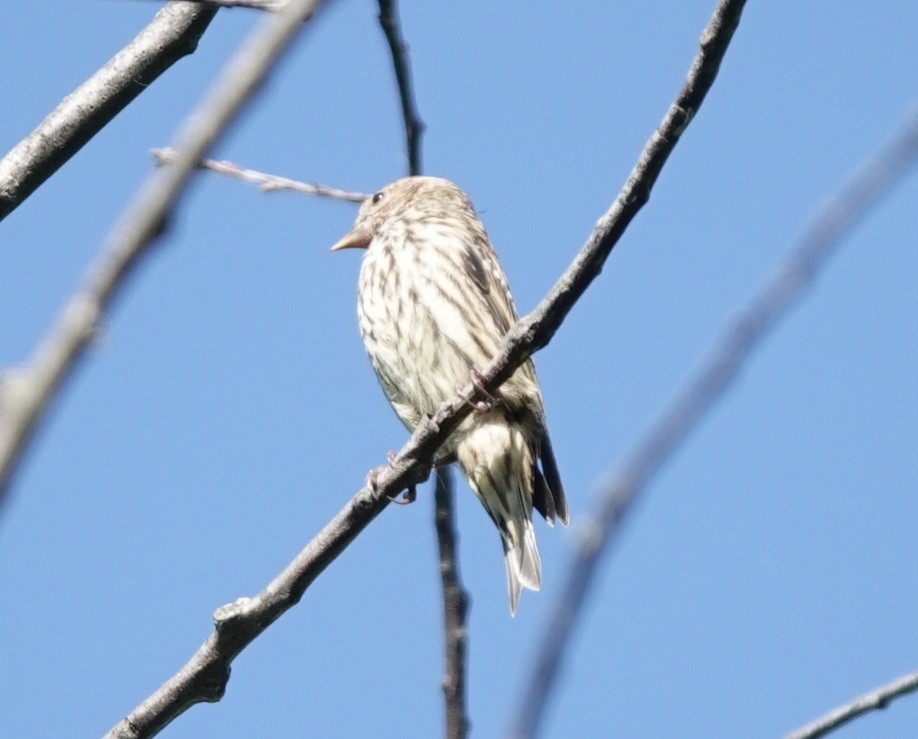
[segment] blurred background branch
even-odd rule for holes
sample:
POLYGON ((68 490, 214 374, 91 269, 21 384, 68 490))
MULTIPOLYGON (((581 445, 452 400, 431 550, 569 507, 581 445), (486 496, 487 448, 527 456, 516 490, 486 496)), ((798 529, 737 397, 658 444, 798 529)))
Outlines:
POLYGON ((211 5, 216 7, 235 8, 243 8, 267 11, 278 11, 286 4, 287 0, 187 0, 185 1, 205 5, 211 5))
POLYGON ((268 15, 225 69, 201 104, 186 120, 177 137, 175 162, 172 167, 154 172, 142 186, 117 223, 80 287, 64 307, 56 322, 25 366, 7 371, 0 385, 0 506, 3 501, 16 465, 43 412, 90 342, 102 316, 141 258, 166 228, 171 212, 195 168, 258 88, 280 54, 320 4, 320 0, 292 0, 281 13, 268 15))
POLYGON ((539 642, 536 661, 525 680, 512 731, 514 737, 535 737, 558 681, 561 666, 594 580, 597 566, 621 532, 621 525, 648 484, 729 388, 758 345, 802 297, 843 240, 913 167, 918 156, 918 110, 912 111, 891 143, 861 166, 846 185, 816 213, 790 254, 725 330, 723 337, 710 348, 703 362, 636 445, 616 466, 589 521, 583 523, 574 561, 539 642))

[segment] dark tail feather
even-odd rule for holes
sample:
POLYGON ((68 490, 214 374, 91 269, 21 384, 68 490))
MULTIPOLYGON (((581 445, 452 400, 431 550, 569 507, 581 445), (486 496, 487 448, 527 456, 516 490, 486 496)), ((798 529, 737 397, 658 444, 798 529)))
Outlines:
POLYGON ((533 505, 535 509, 539 511, 548 524, 553 527, 557 513, 551 491, 548 486, 541 471, 536 463, 533 461, 533 505))
POLYGON ((540 441, 541 472, 534 463, 533 478, 533 505, 549 523, 553 523, 556 516, 566 526, 569 521, 569 512, 557 465, 547 431, 542 434, 540 441))

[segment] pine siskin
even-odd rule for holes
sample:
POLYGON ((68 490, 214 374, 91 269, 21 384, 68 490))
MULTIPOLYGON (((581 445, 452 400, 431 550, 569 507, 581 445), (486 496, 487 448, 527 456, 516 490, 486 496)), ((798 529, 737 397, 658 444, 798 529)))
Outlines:
MULTIPOLYGON (((432 414, 498 352, 503 337, 518 319, 506 279, 481 223, 466 195, 448 180, 430 177, 409 177, 392 182, 363 203, 353 229, 332 247, 332 251, 354 247, 367 249, 360 272, 358 291, 358 316, 362 338, 381 385, 396 413, 410 431, 428 414, 432 414)), ((541 565, 531 518, 534 506, 551 525, 556 518, 567 525, 568 510, 547 430, 541 395, 531 360, 526 362, 501 386, 493 401, 467 417, 440 450, 442 457, 455 457, 470 485, 499 530, 503 545, 511 614, 515 613, 522 588, 540 589, 541 565)))

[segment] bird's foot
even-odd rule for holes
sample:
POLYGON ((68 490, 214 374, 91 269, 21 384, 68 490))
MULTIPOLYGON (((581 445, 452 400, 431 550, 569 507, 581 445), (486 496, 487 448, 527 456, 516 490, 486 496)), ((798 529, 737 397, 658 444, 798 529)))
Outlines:
POLYGON ((498 392, 492 393, 485 389, 482 377, 479 371, 473 366, 470 371, 470 381, 474 388, 480 393, 485 396, 485 399, 471 403, 473 408, 476 413, 481 414, 487 413, 495 407, 500 401, 500 397, 498 392))
POLYGON ((390 502, 400 505, 408 505, 415 502, 417 498, 416 485, 410 485, 400 497, 396 496, 387 496, 390 502))
MULTIPOLYGON (((495 403, 491 400, 474 401, 468 400, 464 400, 465 404, 471 407, 476 414, 483 414, 488 412, 493 409, 495 403)), ((464 386, 462 383, 457 383, 456 388, 456 393, 461 394, 463 390, 464 386)))
POLYGON ((375 494, 378 488, 378 478, 390 465, 380 465, 380 466, 373 468, 367 473, 366 480, 366 485, 371 492, 375 494))
MULTIPOLYGON (((378 478, 384 471, 391 468, 392 464, 395 459, 396 455, 391 451, 387 453, 387 464, 376 467, 369 471, 366 478, 366 485, 374 495, 378 489, 378 478)), ((407 505, 416 501, 417 495, 415 485, 410 485, 400 497, 396 496, 387 496, 389 501, 400 505, 407 505)))
POLYGON ((427 424, 435 433, 439 433, 439 424, 434 420, 434 416, 428 413, 424 413, 424 419, 427 424))
POLYGON ((373 468, 367 473, 366 480, 366 484, 370 491, 375 494, 378 488, 378 478, 387 469, 391 468, 396 456, 393 452, 389 451, 387 454, 387 464, 373 468))

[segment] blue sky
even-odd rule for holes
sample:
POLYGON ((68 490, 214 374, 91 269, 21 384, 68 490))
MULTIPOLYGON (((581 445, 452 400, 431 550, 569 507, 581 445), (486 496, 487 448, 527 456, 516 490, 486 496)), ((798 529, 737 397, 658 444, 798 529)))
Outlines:
MULTIPOLYGON (((375 382, 357 332, 354 298, 359 255, 326 251, 354 220, 353 205, 258 191, 215 175, 201 175, 183 201, 174 224, 109 315, 99 340, 59 397, 24 461, 0 523, 1 736, 35 737, 100 735, 181 666, 209 632, 214 608, 262 588, 407 437, 375 382)), ((766 343, 732 390, 653 484, 603 569, 546 725, 545 736, 778 736, 842 701, 916 667, 917 455, 918 177, 912 176, 855 232, 801 307, 766 343)), ((536 361, 573 520, 569 531, 536 525, 545 573, 542 593, 524 593, 516 619, 508 617, 498 536, 464 484, 458 489, 461 571, 470 594, 469 708, 475 736, 497 736, 506 726, 535 642, 563 579, 576 533, 596 500, 597 482, 654 416, 734 310, 782 258, 812 212, 865 156, 884 142, 916 98, 918 5, 911 2, 835 3, 750 3, 713 91, 598 280, 536 361)), ((612 199, 682 81, 714 2, 577 4, 576 9, 537 3, 402 3, 425 134, 424 169, 460 183, 478 206, 523 312, 531 309, 565 267, 612 199)), ((311 588, 304 599, 238 658, 223 702, 191 708, 163 736, 434 736, 441 727, 440 603, 430 493, 410 507, 390 507, 311 588)), ((0 367, 25 360, 151 165, 146 150, 164 144, 258 15, 222 10, 193 54, 159 80, 0 226, 0 367)), ((334 3, 294 48, 214 156, 290 177, 369 191, 403 174, 402 122, 374 1, 334 3)), ((1 150, 8 150, 146 23, 158 6, 147 1, 50 2, 20 4, 0 25, 1 150)), ((839 733, 846 737, 912 737, 918 725, 918 698, 907 698, 839 733)))

